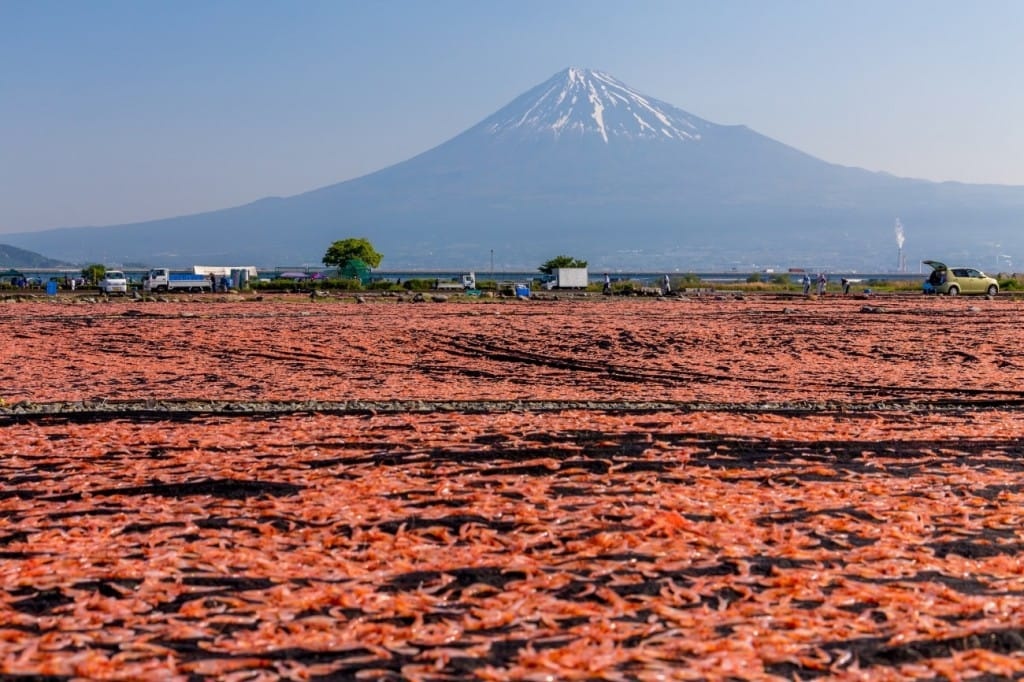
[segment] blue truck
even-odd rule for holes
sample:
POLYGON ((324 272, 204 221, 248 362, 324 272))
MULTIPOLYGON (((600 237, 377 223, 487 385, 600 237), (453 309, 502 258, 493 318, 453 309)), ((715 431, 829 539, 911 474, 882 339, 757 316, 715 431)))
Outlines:
POLYGON ((209 276, 185 272, 173 272, 165 268, 156 268, 150 270, 143 284, 144 290, 151 292, 184 291, 191 292, 212 291, 213 283, 209 276))

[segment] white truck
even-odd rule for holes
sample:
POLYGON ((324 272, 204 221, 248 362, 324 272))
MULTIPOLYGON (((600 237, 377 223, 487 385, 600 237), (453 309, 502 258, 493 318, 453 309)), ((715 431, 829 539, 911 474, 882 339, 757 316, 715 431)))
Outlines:
POLYGON ((213 291, 213 282, 209 276, 196 274, 191 272, 174 272, 165 268, 150 269, 143 284, 144 289, 148 292, 185 291, 213 291))
POLYGON ((114 270, 107 270, 98 285, 100 292, 108 295, 116 293, 124 295, 127 294, 127 279, 124 271, 114 270))
POLYGON ((588 271, 586 267, 580 268, 554 268, 551 274, 543 283, 543 287, 548 290, 555 289, 585 289, 588 285, 589 281, 588 276, 588 271))
POLYGON ((474 271, 469 273, 461 275, 461 279, 442 280, 438 279, 435 284, 435 289, 442 290, 462 291, 475 290, 476 286, 476 280, 474 271))

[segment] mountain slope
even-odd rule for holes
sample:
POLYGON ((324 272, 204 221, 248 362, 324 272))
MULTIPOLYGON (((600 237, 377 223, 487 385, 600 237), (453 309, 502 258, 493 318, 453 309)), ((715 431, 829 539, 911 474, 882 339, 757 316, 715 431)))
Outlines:
POLYGON ((15 268, 53 268, 69 266, 69 263, 47 257, 37 253, 5 244, 0 244, 0 269, 15 268))
POLYGON ((267 199, 230 209, 125 226, 76 228, 8 236, 11 242, 72 260, 143 261, 175 266, 204 262, 256 263, 264 265, 318 263, 330 241, 349 236, 368 236, 385 256, 383 268, 482 268, 492 250, 502 267, 533 267, 557 252, 587 258, 595 268, 681 269, 732 263, 828 264, 860 268, 893 266, 895 247, 891 225, 898 215, 908 227, 909 245, 927 240, 929 255, 986 254, 991 243, 1005 251, 1024 246, 1018 227, 1024 210, 1024 188, 931 183, 829 164, 743 127, 718 125, 636 91, 602 72, 571 68, 554 75, 460 135, 405 162, 359 178, 284 199, 267 199))

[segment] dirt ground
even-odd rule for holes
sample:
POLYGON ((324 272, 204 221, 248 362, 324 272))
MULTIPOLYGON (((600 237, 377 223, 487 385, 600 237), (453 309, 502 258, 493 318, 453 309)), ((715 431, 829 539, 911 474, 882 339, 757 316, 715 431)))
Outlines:
POLYGON ((1020 301, 929 297, 821 298, 719 295, 687 298, 426 302, 285 299, 99 303, 23 302, 0 304, 0 437, 0 674, 53 679, 755 679, 998 679, 1024 676, 1024 533, 1021 529, 1024 374, 1020 301))

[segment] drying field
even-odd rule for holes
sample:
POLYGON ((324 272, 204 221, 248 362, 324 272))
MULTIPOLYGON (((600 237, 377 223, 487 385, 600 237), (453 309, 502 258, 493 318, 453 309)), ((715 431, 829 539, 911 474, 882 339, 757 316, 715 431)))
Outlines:
POLYGON ((415 303, 287 300, 227 301, 208 296, 191 302, 0 303, 0 665, 4 679, 446 680, 461 679, 1000 679, 1024 676, 1024 362, 1020 301, 912 297, 884 299, 731 297, 415 303))

